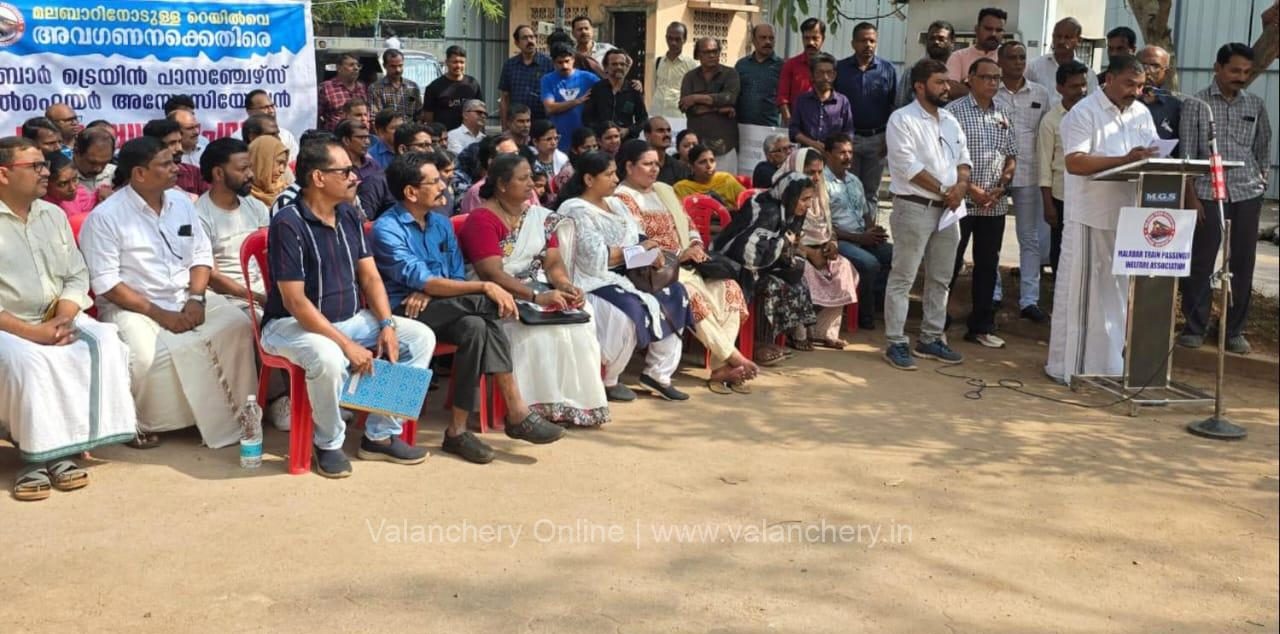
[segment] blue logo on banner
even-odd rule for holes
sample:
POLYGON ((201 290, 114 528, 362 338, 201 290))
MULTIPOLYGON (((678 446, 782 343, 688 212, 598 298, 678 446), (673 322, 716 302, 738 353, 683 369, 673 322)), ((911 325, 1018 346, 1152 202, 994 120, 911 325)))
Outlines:
POLYGON ((0 3, 0 50, 6 49, 16 55, 51 53, 65 56, 114 55, 137 59, 153 56, 160 61, 204 55, 214 61, 227 57, 242 59, 252 56, 284 52, 299 53, 305 46, 305 7, 304 3, 179 2, 156 2, 144 0, 36 0, 20 0, 13 3, 0 3))

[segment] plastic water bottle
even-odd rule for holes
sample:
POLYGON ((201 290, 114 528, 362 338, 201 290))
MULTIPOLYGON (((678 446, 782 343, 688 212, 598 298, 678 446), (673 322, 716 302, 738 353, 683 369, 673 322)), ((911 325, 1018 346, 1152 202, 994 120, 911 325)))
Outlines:
POLYGON ((242 427, 242 434, 240 442, 240 463, 242 468, 250 469, 259 467, 262 463, 262 442, 263 438, 262 425, 262 410, 256 401, 256 395, 250 395, 239 413, 239 421, 242 427))

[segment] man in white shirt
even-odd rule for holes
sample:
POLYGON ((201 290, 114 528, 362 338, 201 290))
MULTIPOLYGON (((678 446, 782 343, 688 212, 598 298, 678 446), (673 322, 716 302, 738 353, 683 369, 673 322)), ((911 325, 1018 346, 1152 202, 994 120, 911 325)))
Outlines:
POLYGON ((476 99, 464 101, 462 115, 462 125, 448 132, 447 137, 447 148, 456 155, 461 153, 468 146, 479 141, 485 137, 484 124, 487 117, 487 106, 483 101, 476 99))
MULTIPOLYGON (((1056 23, 1053 30, 1051 52, 1031 60, 1027 65, 1026 76, 1028 80, 1047 87, 1056 85, 1056 73, 1059 66, 1076 60, 1075 54, 1081 40, 1083 26, 1075 17, 1066 17, 1056 23)), ((1097 77, 1091 72, 1088 81, 1088 93, 1094 93, 1098 89, 1097 77)), ((1061 101, 1061 95, 1054 95, 1055 104, 1061 101)), ((1088 62, 1082 62, 1087 66, 1088 62)))
POLYGON ((893 367, 904 370, 916 370, 913 355, 950 364, 962 362, 963 357, 949 347, 943 338, 950 279, 959 240, 958 226, 954 222, 942 229, 938 228, 944 214, 961 206, 969 183, 971 165, 966 138, 956 118, 944 108, 949 96, 947 66, 934 59, 919 61, 911 72, 911 83, 916 96, 915 102, 895 111, 889 119, 886 135, 891 182, 890 191, 894 197, 890 228, 895 243, 892 266, 886 287, 885 314, 887 348, 883 356, 893 367), (924 267, 923 316, 919 340, 913 351, 904 333, 911 287, 922 262, 924 267))
MULTIPOLYGON (((1010 113, 1014 139, 1018 149, 1016 168, 1009 190, 1012 197, 1019 251, 1020 279, 1019 307, 1021 316, 1037 323, 1046 323, 1049 318, 1038 305, 1042 262, 1041 229, 1044 224, 1041 192, 1038 187, 1038 174, 1036 145, 1040 121, 1053 105, 1049 88, 1026 78, 1027 50, 1021 42, 1007 41, 999 47, 997 60, 1002 72, 1002 82, 995 96, 996 104, 1010 113)), ((998 273, 996 288, 1000 288, 998 273)))
POLYGON ((249 195, 252 186, 253 172, 249 157, 249 146, 241 140, 228 137, 210 142, 201 159, 201 174, 212 187, 194 203, 202 227, 210 242, 214 266, 210 274, 209 287, 233 303, 247 307, 246 296, 251 289, 259 307, 266 303, 265 291, 260 274, 256 269, 251 270, 251 279, 246 281, 240 265, 240 253, 243 242, 250 234, 269 224, 268 211, 262 203, 249 195))
POLYGON ((1061 131, 1066 171, 1063 243, 1055 286, 1055 302, 1046 375, 1067 384, 1075 374, 1116 375, 1122 373, 1127 307, 1127 279, 1111 273, 1119 208, 1136 205, 1136 183, 1091 181, 1090 175, 1154 156, 1156 151, 1151 145, 1157 137, 1155 126, 1145 106, 1139 101, 1145 81, 1145 69, 1135 57, 1123 55, 1113 58, 1107 72, 1108 82, 1102 89, 1080 101, 1062 118, 1061 131))
POLYGON ((197 425, 205 445, 216 449, 236 443, 241 435, 235 412, 256 389, 252 324, 244 313, 217 294, 205 295, 213 262, 209 243, 192 202, 181 192, 173 189, 178 173, 172 150, 151 136, 127 141, 118 158, 117 191, 88 216, 79 236, 102 321, 116 324, 130 352, 131 386, 138 414, 140 435, 133 445, 145 449, 160 442, 155 433, 197 425))
POLYGON ((666 29, 665 38, 668 48, 667 53, 656 60, 654 68, 654 78, 652 106, 649 110, 649 115, 676 118, 684 118, 683 114, 678 107, 681 85, 684 75, 697 66, 697 62, 691 57, 683 54, 683 49, 687 41, 687 26, 680 22, 672 22, 666 29))

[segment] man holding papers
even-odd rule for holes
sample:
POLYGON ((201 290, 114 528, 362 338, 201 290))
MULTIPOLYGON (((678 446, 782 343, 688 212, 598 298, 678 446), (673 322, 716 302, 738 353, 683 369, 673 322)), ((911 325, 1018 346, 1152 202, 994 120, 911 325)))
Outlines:
MULTIPOLYGON (((301 147, 296 171, 302 194, 272 217, 268 241, 268 263, 271 281, 260 338, 264 351, 287 358, 305 370, 314 423, 314 453, 318 474, 331 478, 349 477, 352 467, 342 450, 346 428, 339 414, 340 391, 350 373, 370 374, 374 358, 385 355, 388 361, 427 369, 436 341, 431 329, 413 320, 393 317, 384 287, 372 258, 357 211, 348 202, 353 198, 358 179, 347 152, 335 141, 317 141, 301 147)), ((426 460, 426 449, 407 444, 400 438, 401 422, 386 416, 370 414, 357 456, 365 460, 383 460, 401 464, 417 464, 426 460)))
POLYGON ((1067 384, 1076 373, 1114 375, 1122 372, 1127 304, 1127 280, 1111 273, 1120 207, 1136 205, 1136 183, 1093 181, 1089 177, 1103 171, 1155 156, 1156 128, 1146 107, 1139 101, 1145 82, 1145 70, 1135 57, 1123 55, 1112 58, 1107 73, 1108 81, 1100 91, 1089 94, 1064 116, 1061 127, 1066 173, 1064 187, 1064 231, 1056 286, 1049 354, 1045 372, 1053 379, 1067 384))
POLYGON ((966 137, 956 118, 944 108, 949 96, 946 65, 934 60, 922 60, 912 69, 910 79, 916 100, 891 114, 887 128, 888 163, 891 179, 890 191, 894 197, 890 226, 895 242, 892 267, 887 283, 885 314, 887 348, 883 356, 893 367, 904 370, 916 370, 913 355, 952 364, 961 362, 963 357, 949 347, 943 339, 949 284, 960 233, 954 223, 941 229, 939 224, 945 212, 960 207, 968 190, 971 166, 966 137), (908 295, 922 263, 924 267, 923 314, 920 337, 913 351, 904 332, 909 302, 908 295))

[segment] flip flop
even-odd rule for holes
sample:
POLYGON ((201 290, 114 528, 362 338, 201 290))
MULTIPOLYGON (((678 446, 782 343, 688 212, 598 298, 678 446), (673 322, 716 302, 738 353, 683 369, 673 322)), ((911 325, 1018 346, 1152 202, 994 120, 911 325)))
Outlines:
POLYGON ((812 340, 815 345, 830 349, 843 350, 847 348, 849 344, 842 340, 838 339, 832 340, 823 338, 821 339, 814 339, 812 340))
POLYGON ((716 394, 725 395, 732 394, 733 392, 729 385, 721 381, 708 380, 706 383, 708 390, 716 394))
POLYGON ((134 439, 126 443, 126 446, 136 449, 143 450, 158 447, 161 443, 161 439, 159 435, 154 433, 139 432, 136 434, 134 439))
POLYGON ((73 461, 69 459, 62 459, 50 463, 47 468, 53 487, 61 491, 71 491, 83 488, 89 484, 89 473, 81 468, 73 461))
POLYGON ((752 394, 752 388, 744 381, 736 381, 738 382, 729 383, 728 388, 734 392, 740 394, 752 394))
POLYGON ((44 467, 36 467, 28 470, 18 475, 13 487, 13 495, 15 499, 22 501, 38 501, 50 497, 52 488, 48 472, 44 467))

